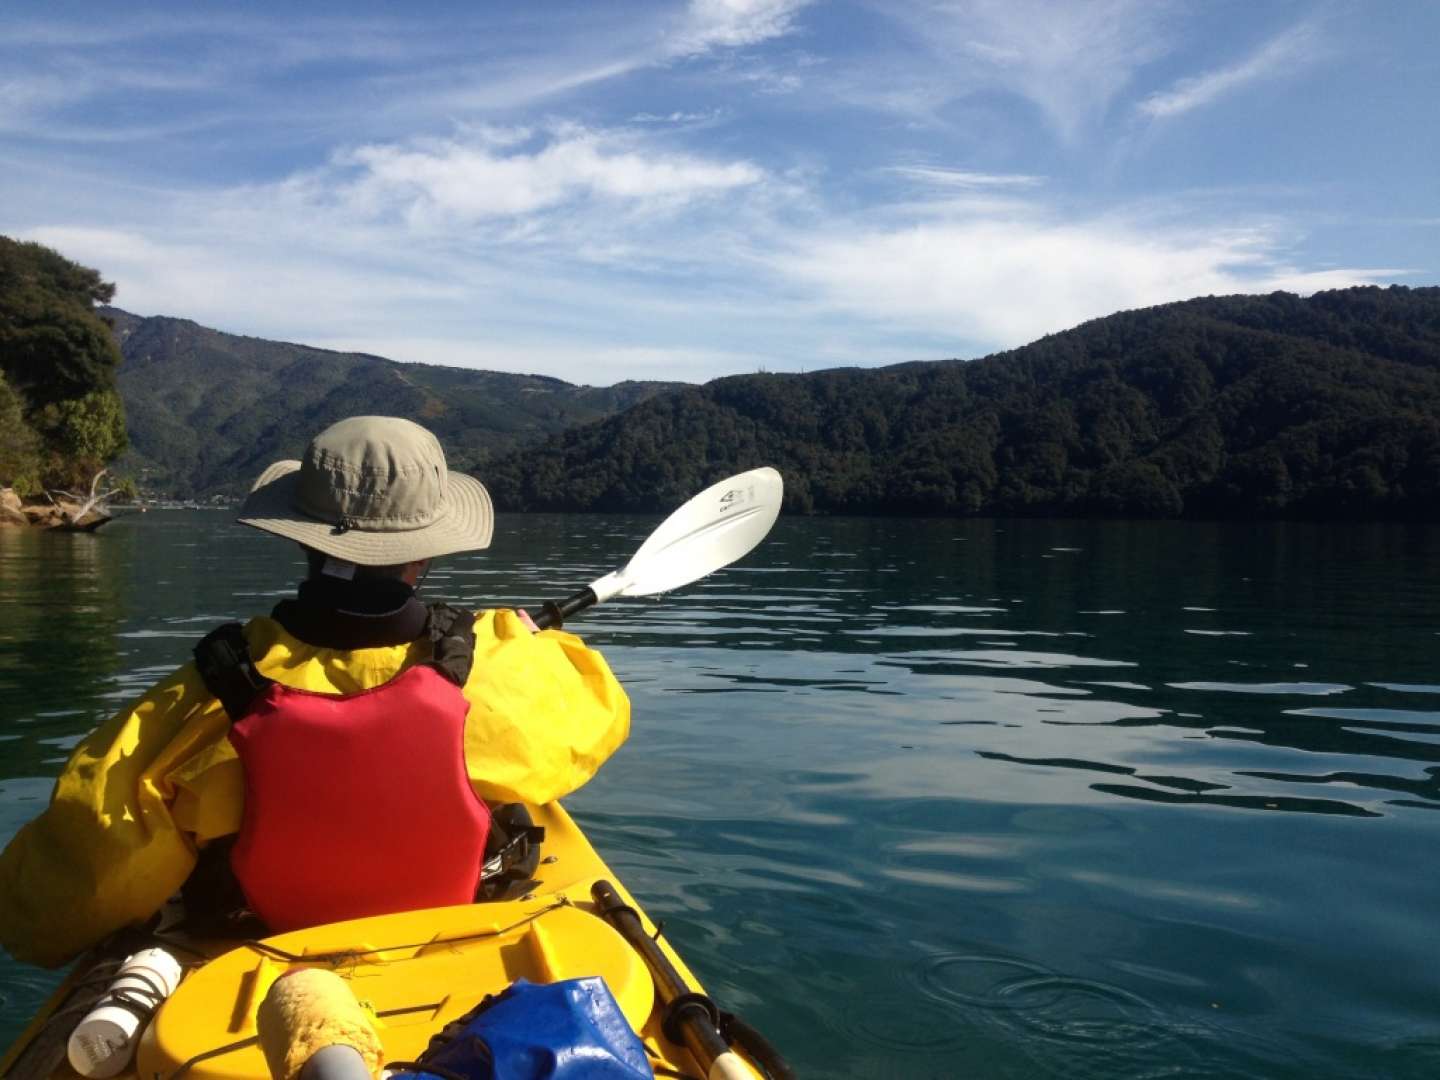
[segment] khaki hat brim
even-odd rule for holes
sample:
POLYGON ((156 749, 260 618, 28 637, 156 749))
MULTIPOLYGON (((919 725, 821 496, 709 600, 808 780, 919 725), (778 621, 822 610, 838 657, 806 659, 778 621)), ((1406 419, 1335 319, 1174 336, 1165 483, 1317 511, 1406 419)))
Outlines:
POLYGON ((338 530, 336 524, 311 518, 295 508, 301 462, 287 459, 269 466, 256 482, 241 508, 237 522, 289 539, 342 560, 368 566, 394 565, 489 547, 493 533, 494 514, 490 496, 481 482, 468 474, 448 472, 444 510, 437 520, 422 528, 404 531, 338 530))

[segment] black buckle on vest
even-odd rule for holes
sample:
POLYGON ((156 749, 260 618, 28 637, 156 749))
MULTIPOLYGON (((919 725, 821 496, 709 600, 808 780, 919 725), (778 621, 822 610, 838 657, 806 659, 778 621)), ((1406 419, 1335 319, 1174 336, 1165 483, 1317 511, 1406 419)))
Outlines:
POLYGON ((463 688, 467 683, 473 662, 476 643, 474 628, 475 613, 458 609, 443 603, 429 605, 429 618, 426 625, 426 633, 432 645, 432 657, 428 663, 458 687, 463 688))
POLYGON ((498 850, 488 856, 481 869, 481 881, 484 882, 504 874, 515 868, 525 864, 532 848, 537 850, 545 836, 545 829, 541 826, 528 825, 510 833, 509 838, 498 850))
POLYGON ((545 828, 534 824, 527 807, 522 804, 502 804, 492 808, 492 821, 476 896, 476 901, 488 901, 513 899, 529 891, 534 884, 541 859, 541 847, 545 834, 545 828))
POLYGON ((247 712, 257 698, 273 685, 273 681, 260 674, 252 661, 241 623, 227 623, 208 634, 193 649, 197 669, 209 692, 220 701, 230 719, 234 722, 247 712))

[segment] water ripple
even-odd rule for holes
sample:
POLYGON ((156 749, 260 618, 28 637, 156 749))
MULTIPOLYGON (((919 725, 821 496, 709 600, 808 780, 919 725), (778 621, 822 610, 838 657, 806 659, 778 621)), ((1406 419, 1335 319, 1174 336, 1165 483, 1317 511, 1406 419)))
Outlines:
POLYGON ((919 991, 926 999, 958 1007, 960 1017, 981 1030, 996 1030, 1007 1038, 1022 1041, 1036 1068, 1048 1074, 1099 1078, 1130 1075, 1139 1064, 1177 1056, 1176 1035, 1162 1010, 1149 1000, 1114 984, 1064 975, 1034 961, 986 954, 958 954, 933 957, 918 970, 919 991))
POLYGON ((1353 690, 1350 686, 1338 684, 1295 682, 1247 683, 1207 682, 1178 682, 1165 684, 1174 689, 1231 693, 1275 695, 1293 694, 1308 696, 1328 696, 1353 690))

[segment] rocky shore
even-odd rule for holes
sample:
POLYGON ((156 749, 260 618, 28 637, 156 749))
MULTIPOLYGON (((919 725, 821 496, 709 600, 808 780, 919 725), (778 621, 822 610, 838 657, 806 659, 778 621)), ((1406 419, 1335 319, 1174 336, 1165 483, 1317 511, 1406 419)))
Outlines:
POLYGON ((11 488, 0 488, 0 527, 27 527, 68 531, 93 531, 111 519, 109 514, 92 510, 76 520, 75 516, 81 509, 81 505, 62 498, 52 503, 27 503, 11 488))

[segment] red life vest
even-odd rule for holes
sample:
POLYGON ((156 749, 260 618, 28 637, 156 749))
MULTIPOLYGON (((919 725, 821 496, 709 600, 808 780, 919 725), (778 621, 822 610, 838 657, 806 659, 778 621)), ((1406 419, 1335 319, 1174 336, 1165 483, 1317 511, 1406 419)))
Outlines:
POLYGON ((380 687, 354 695, 332 695, 284 687, 247 670, 254 689, 243 707, 221 695, 234 721, 229 735, 244 769, 245 799, 241 830, 231 854, 231 866, 249 905, 272 930, 281 931, 359 917, 472 902, 476 896, 490 823, 489 810, 470 785, 464 751, 464 727, 469 705, 461 691, 473 652, 473 633, 467 620, 459 631, 448 625, 432 631, 436 660, 410 668, 380 687))

